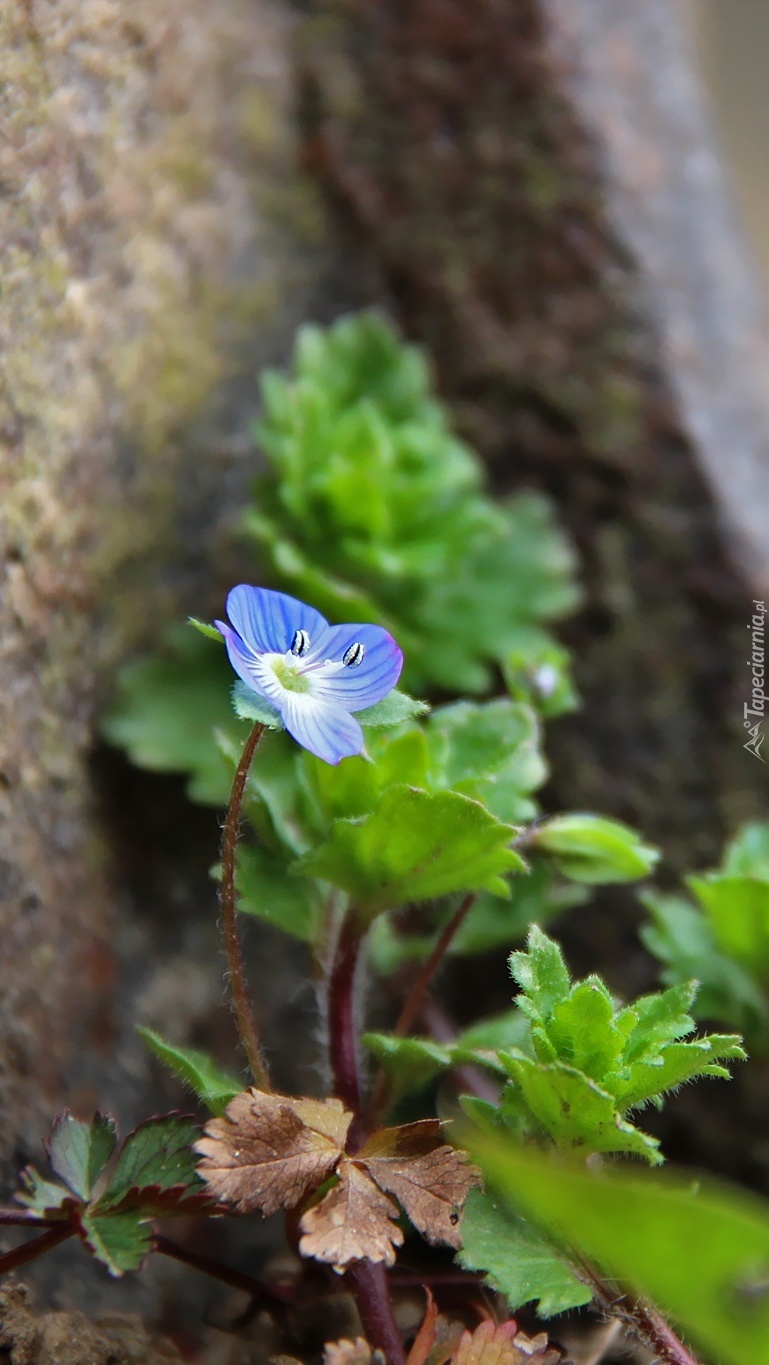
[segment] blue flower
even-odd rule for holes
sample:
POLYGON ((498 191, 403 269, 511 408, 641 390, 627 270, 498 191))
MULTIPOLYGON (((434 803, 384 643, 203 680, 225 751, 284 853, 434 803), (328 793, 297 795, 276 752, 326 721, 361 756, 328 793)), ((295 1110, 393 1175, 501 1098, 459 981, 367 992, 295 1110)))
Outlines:
POLYGON ((372 624, 332 626, 314 609, 286 594, 241 584, 232 589, 226 601, 230 624, 219 621, 215 623, 225 640, 231 665, 245 685, 262 696, 278 711, 287 730, 305 748, 331 765, 363 751, 363 731, 353 714, 381 701, 394 687, 402 670, 403 654, 393 638, 381 627, 372 624))

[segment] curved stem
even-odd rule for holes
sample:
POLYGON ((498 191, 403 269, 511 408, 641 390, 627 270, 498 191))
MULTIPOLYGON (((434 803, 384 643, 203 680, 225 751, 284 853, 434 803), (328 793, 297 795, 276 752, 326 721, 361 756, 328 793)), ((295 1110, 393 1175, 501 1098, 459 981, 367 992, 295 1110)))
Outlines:
POLYGON ((243 797, 250 766, 265 729, 263 724, 257 723, 251 732, 241 755, 235 774, 223 829, 221 852, 222 875, 220 897, 224 944, 227 956, 232 1004, 238 1031, 245 1050, 255 1084, 266 1092, 271 1089, 267 1067, 261 1049, 257 1027, 250 1006, 243 959, 237 928, 237 911, 235 885, 236 851, 238 841, 243 797))
POLYGON ((72 1223, 58 1223, 46 1232, 19 1247, 0 1255, 0 1275, 8 1273, 38 1258, 74 1234, 75 1229, 72 1223))
POLYGON ((329 1057, 335 1095, 357 1116, 360 1106, 360 1083, 358 1065, 356 1029, 354 1013, 354 992, 356 971, 363 936, 353 910, 348 910, 340 927, 328 984, 328 1035, 329 1057))

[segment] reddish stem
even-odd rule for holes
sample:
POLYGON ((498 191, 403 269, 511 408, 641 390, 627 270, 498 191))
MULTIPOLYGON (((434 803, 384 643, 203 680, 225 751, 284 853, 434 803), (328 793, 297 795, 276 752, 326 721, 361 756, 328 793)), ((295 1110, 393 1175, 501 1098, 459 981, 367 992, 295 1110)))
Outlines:
POLYGON ((257 723, 249 735, 237 766, 223 829, 221 852, 222 875, 220 897, 224 943, 228 962, 231 997, 238 1031, 246 1053, 254 1081, 262 1090, 269 1091, 271 1087, 266 1063, 262 1054, 257 1028, 250 1005, 243 959, 237 928, 237 907, 235 887, 236 855, 243 798, 250 765, 265 729, 263 724, 257 723))
POLYGON ((355 978, 362 940, 362 935, 353 910, 349 910, 340 927, 328 984, 328 1034, 329 1056, 335 1095, 357 1116, 360 1106, 360 1089, 354 1004, 355 978))
POLYGON ((442 931, 431 953, 417 977, 403 1006, 393 1030, 394 1035, 401 1037, 408 1034, 419 1016, 427 993, 453 939, 464 921, 476 898, 476 892, 471 892, 465 897, 452 917, 442 931))
POLYGON ((190 1251, 159 1233, 154 1239, 154 1247, 156 1251, 176 1260, 249 1295, 254 1299, 283 1306, 294 1301, 295 1295, 293 1289, 268 1286, 248 1275, 217 1262, 206 1256, 190 1251))
POLYGON ((73 1235, 76 1229, 68 1222, 58 1224, 41 1235, 22 1245, 0 1256, 0 1275, 8 1273, 36 1259, 73 1235))
MULTIPOLYGON (((433 981, 453 939, 464 921, 476 898, 476 893, 472 892, 465 897, 442 931, 430 955, 417 976, 399 1015, 393 1030, 395 1036, 404 1037, 410 1031, 420 1014, 433 981)), ((368 1130, 376 1127, 387 1107, 391 1088, 386 1071, 381 1067, 374 1085, 365 1125, 368 1130)))
POLYGON ((581 1267, 594 1291, 596 1299, 607 1316, 620 1319, 633 1334, 652 1350, 661 1365, 700 1365, 657 1309, 650 1304, 629 1294, 614 1294, 594 1267, 581 1262, 581 1267))
POLYGON ((0 1225, 9 1225, 38 1226, 49 1224, 51 1220, 44 1219, 32 1209, 0 1208, 0 1225))
POLYGON ((347 1271, 345 1277, 355 1298, 365 1336, 370 1346, 383 1352, 387 1365, 406 1365, 405 1351, 393 1314, 384 1267, 380 1264, 366 1261, 352 1263, 347 1271))

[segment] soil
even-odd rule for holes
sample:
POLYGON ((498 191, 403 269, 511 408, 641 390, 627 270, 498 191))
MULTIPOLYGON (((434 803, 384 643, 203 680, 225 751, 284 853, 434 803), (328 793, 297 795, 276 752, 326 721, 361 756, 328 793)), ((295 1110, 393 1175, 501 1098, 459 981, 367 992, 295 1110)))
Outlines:
POLYGON ((0 1291, 0 1361, 9 1365, 174 1365, 183 1359, 171 1343, 149 1333, 138 1318, 120 1314, 108 1314, 91 1323, 81 1312, 51 1311, 37 1314, 33 1311, 28 1290, 21 1283, 10 1283, 0 1291))

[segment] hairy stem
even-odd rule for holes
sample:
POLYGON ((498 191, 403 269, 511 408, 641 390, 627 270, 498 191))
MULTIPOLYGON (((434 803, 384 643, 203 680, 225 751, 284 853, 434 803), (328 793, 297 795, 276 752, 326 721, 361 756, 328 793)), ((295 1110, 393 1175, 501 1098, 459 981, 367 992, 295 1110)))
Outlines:
MULTIPOLYGON (((50 1225, 50 1220, 43 1218, 32 1209, 10 1208, 0 1208, 0 1225, 42 1226, 46 1224, 50 1225)), ((63 1219, 66 1221, 66 1214, 63 1219)))
POLYGON ((394 1319, 384 1266, 366 1261, 352 1263, 345 1277, 355 1298, 366 1338, 371 1347, 382 1351, 388 1365, 405 1365, 406 1359, 402 1341, 394 1319))
POLYGON ((227 957, 232 1004, 238 1031, 246 1053, 253 1079, 257 1086, 266 1091, 271 1089, 267 1067, 261 1049, 258 1032, 249 1001, 243 958, 238 934, 235 884, 236 852, 239 835, 242 802, 250 766, 265 729, 263 724, 257 723, 251 732, 241 755, 235 774, 223 829, 221 852, 222 875, 220 897, 224 943, 227 957))
POLYGON ((0 1256, 0 1275, 6 1274, 38 1258, 73 1235, 76 1230, 71 1223, 59 1223, 38 1237, 0 1256))
POLYGON ((159 1234, 154 1239, 155 1250, 249 1295, 256 1300, 282 1306, 293 1301, 295 1296, 292 1290, 268 1286, 248 1275, 224 1265, 204 1255, 190 1251, 168 1238, 159 1234))
POLYGON ((620 1319, 635 1336, 653 1351, 660 1365, 700 1365, 660 1313, 650 1304, 629 1294, 616 1294, 595 1269, 582 1263, 582 1268, 588 1278, 596 1299, 607 1316, 620 1319))
POLYGON ((357 1116, 360 1108, 360 1088, 354 1003, 355 978, 362 940, 362 934, 353 910, 348 910, 340 928, 328 983, 328 1035, 329 1057, 335 1095, 357 1116))

